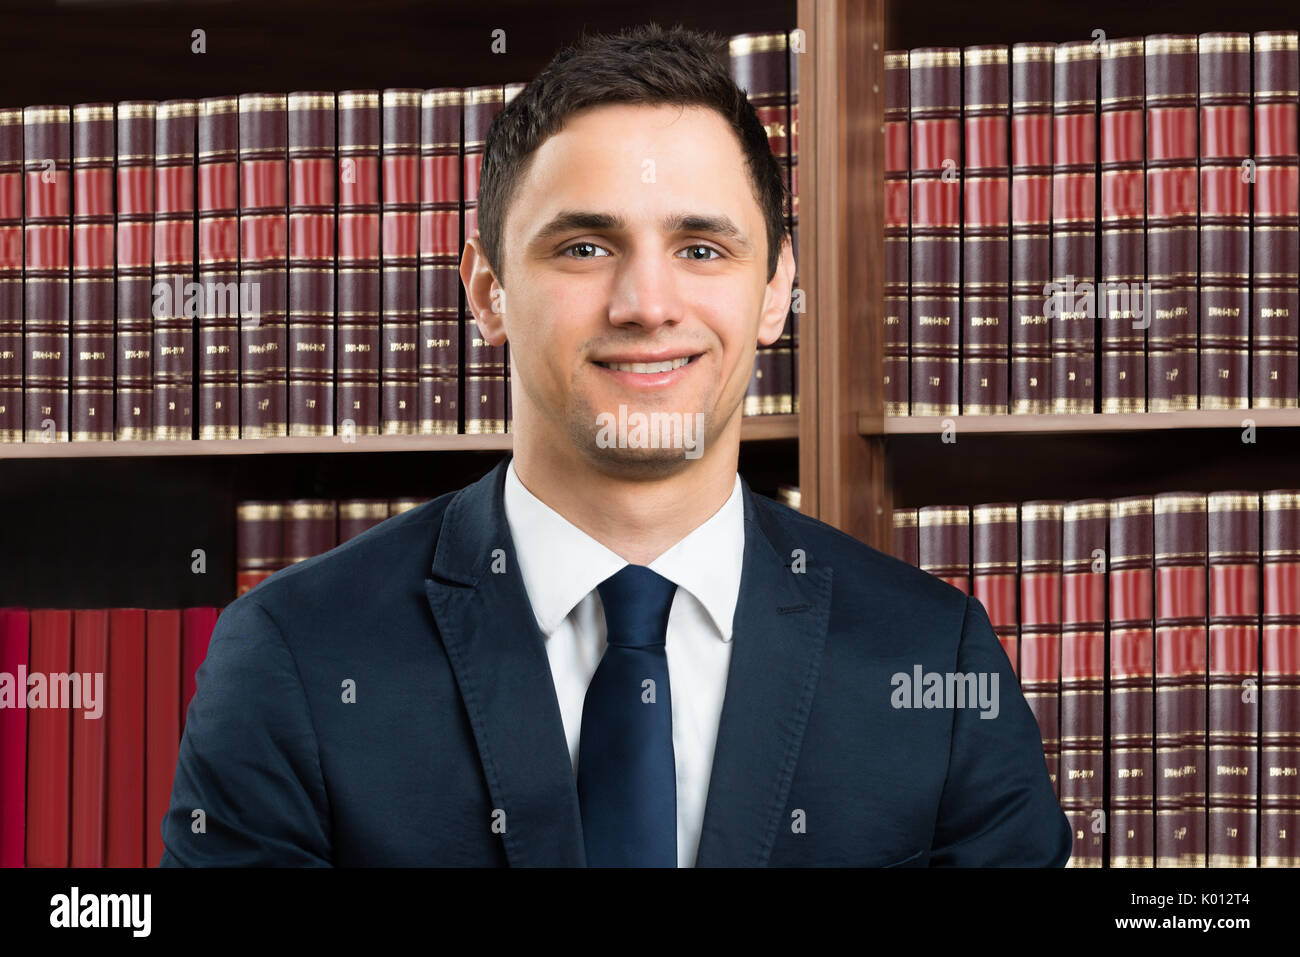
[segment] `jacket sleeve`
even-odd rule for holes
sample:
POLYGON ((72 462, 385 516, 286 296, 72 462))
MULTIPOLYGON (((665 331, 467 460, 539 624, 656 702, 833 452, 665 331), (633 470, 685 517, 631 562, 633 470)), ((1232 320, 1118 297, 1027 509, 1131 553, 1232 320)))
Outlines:
POLYGON ((218 618, 205 660, 196 674, 197 690, 187 714, 169 808, 162 822, 164 852, 159 866, 328 866, 330 862, 329 810, 312 719, 297 666, 275 620, 255 601, 246 595, 229 605, 218 618))
POLYGON ((1022 693, 1008 659, 992 627, 982 603, 968 595, 958 656, 958 673, 988 674, 988 688, 997 675, 996 717, 981 717, 993 708, 955 707, 947 776, 940 803, 930 861, 931 866, 998 866, 1061 867, 1069 860, 1073 845, 1071 828, 1053 790, 1045 760, 1039 727, 1022 693))

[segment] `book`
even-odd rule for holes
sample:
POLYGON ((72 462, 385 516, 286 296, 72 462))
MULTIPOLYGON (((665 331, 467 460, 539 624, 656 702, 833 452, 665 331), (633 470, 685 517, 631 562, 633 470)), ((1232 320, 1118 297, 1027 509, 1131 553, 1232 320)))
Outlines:
POLYGON ((419 227, 421 122, 421 89, 384 89, 382 97, 381 247, 382 293, 381 339, 381 434, 415 434, 418 430, 419 227))
POLYGON ((10 693, 14 700, 8 700, 0 711, 0 867, 20 867, 24 865, 26 838, 26 803, 28 710, 18 706, 17 695, 27 695, 27 689, 17 678, 28 670, 29 653, 30 617, 27 609, 19 607, 0 608, 0 674, 12 682, 10 693))

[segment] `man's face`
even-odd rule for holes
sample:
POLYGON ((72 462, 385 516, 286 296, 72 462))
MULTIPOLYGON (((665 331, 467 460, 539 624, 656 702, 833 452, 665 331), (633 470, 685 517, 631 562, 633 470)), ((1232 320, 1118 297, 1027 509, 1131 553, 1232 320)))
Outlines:
POLYGON ((692 460, 679 448, 617 448, 598 441, 604 414, 679 413, 686 428, 694 428, 702 412, 704 448, 737 417, 752 373, 756 342, 770 344, 779 336, 788 308, 794 265, 787 241, 773 282, 768 283, 765 223, 753 191, 739 142, 721 115, 707 108, 616 104, 582 110, 536 150, 515 193, 504 224, 504 273, 509 279, 502 320, 476 310, 489 342, 507 339, 516 376, 515 404, 531 403, 534 420, 557 440, 567 440, 603 472, 648 476, 674 474, 692 460), (678 368, 647 373, 645 364, 668 361, 678 368))

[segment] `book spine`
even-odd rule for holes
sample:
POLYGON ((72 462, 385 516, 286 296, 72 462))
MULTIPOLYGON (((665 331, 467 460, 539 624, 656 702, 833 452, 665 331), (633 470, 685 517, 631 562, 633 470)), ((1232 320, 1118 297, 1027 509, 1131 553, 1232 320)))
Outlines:
POLYGON ((909 53, 910 92, 909 111, 911 139, 911 278, 910 333, 911 349, 910 402, 913 415, 947 415, 959 413, 960 387, 961 151, 961 50, 953 48, 921 48, 909 53))
POLYGON ((1200 116, 1199 333, 1199 408, 1249 408, 1250 226, 1250 177, 1246 163, 1251 159, 1250 112, 1251 78, 1251 38, 1247 33, 1207 33, 1198 37, 1198 104, 1200 116))
POLYGON ((918 521, 917 507, 895 508, 893 512, 893 555, 898 558, 916 567, 920 567, 919 552, 918 521))
POLYGON ((907 51, 892 51, 885 54, 884 69, 885 168, 884 199, 884 326, 882 342, 884 377, 884 413, 889 416, 908 415, 910 387, 908 361, 910 319, 909 312, 909 223, 910 219, 909 144, 909 68, 907 51))
MULTIPOLYGON (((0 868, 22 867, 24 863, 26 836, 26 793, 28 756, 27 749, 28 725, 26 708, 9 707, 0 710, 0 868)), ((26 672, 29 662, 30 615, 25 607, 0 608, 0 673, 16 676, 22 670, 26 672)), ((22 688, 19 693, 26 694, 28 689, 22 688)))
POLYGON ((1198 140, 1196 99, 1198 90, 1197 37, 1180 35, 1162 35, 1146 37, 1147 181, 1148 221, 1147 259, 1150 290, 1148 341, 1148 411, 1158 412, 1197 408, 1198 232, 1198 140))
POLYGON ((1156 830, 1156 867, 1205 867, 1206 767, 1206 576, 1206 500, 1204 494, 1175 492, 1155 495, 1156 649, 1155 708, 1156 830))
POLYGON ((236 509, 236 596, 241 596, 259 584, 285 564, 284 503, 274 500, 246 500, 238 503, 236 509))
POLYGON ((71 440, 76 441, 111 441, 114 437, 114 205, 113 201, 114 127, 114 106, 110 103, 76 105, 72 112, 73 153, 72 274, 72 336, 70 365, 71 387, 71 440))
POLYGON ((338 541, 340 545, 386 520, 388 516, 388 499, 346 499, 338 503, 338 541))
POLYGON ((1020 682, 1026 700, 1039 726, 1045 761, 1054 790, 1060 796, 1060 721, 1061 604, 1062 516, 1063 502, 1049 500, 1025 501, 1020 508, 1020 682))
POLYGON ((23 438, 23 253, 23 129, 21 108, 0 108, 0 442, 20 442, 23 438))
POLYGON ((287 435, 287 257, 288 253, 287 138, 287 104, 285 94, 240 94, 239 99, 239 169, 240 285, 258 305, 240 320, 241 364, 241 438, 273 438, 287 435))
POLYGON ((156 201, 153 277, 154 284, 153 329, 153 438, 159 440, 187 440, 192 437, 193 351, 193 327, 200 300, 187 307, 194 278, 194 259, 196 102, 190 99, 159 102, 156 113, 155 195, 156 201))
MULTIPOLYGON (((512 395, 510 346, 507 340, 502 346, 503 389, 505 398, 504 406, 505 410, 505 432, 514 432, 512 405, 512 395)), ((522 92, 527 84, 521 83, 506 83, 503 89, 503 103, 507 105, 522 92)))
POLYGON ((176 769, 181 733, 180 699, 181 695, 181 612, 177 609, 146 609, 146 658, 145 867, 158 867, 164 849, 161 837, 161 826, 168 809, 176 769))
POLYGON ((1300 335, 1300 190, 1300 147, 1297 140, 1297 115, 1300 109, 1300 34, 1294 31, 1256 33, 1253 38, 1254 170, 1251 275, 1251 406, 1255 408, 1297 407, 1300 395, 1297 373, 1297 340, 1300 335))
POLYGON ((1259 712, 1256 693, 1259 656, 1260 504, 1257 492, 1218 492, 1207 496, 1208 591, 1207 806, 1207 862, 1210 867, 1256 867, 1259 712))
POLYGON ((305 91, 287 95, 289 188, 288 343, 288 431, 291 436, 334 435, 335 295, 335 185, 338 177, 335 160, 335 96, 333 92, 305 91))
POLYGON ((1295 715, 1300 714, 1300 490, 1289 489, 1265 492, 1262 497, 1262 629, 1260 711, 1260 813, 1259 865, 1263 867, 1300 867, 1300 732, 1295 715))
POLYGON ((338 204, 337 353, 337 391, 336 430, 343 435, 379 435, 380 422, 380 320, 381 298, 380 250, 380 157, 381 117, 378 91, 347 91, 338 94, 338 149, 339 171, 338 204))
POLYGON ((105 862, 108 867, 140 867, 144 865, 145 775, 146 655, 145 642, 146 612, 139 608, 112 608, 109 613, 109 639, 111 651, 108 662, 107 687, 111 689, 105 704, 108 731, 106 785, 106 839, 105 862))
POLYGON ((1154 544, 1153 499, 1147 495, 1113 499, 1109 506, 1109 694, 1109 867, 1148 868, 1155 866, 1154 766, 1154 544))
POLYGON ((799 257, 799 154, 798 146, 800 65, 804 41, 803 31, 795 29, 787 33, 788 70, 787 75, 789 84, 787 95, 788 137, 786 188, 788 200, 786 226, 790 234, 795 271, 792 287, 792 300, 786 323, 776 343, 789 365, 790 401, 788 411, 796 415, 799 411, 799 373, 798 350, 801 317, 806 311, 806 298, 800 288, 799 257))
MULTIPOLYGON (((462 317, 465 347, 462 370, 464 383, 462 406, 465 418, 465 432, 471 434, 506 432, 504 346, 494 346, 483 339, 472 314, 466 305, 462 317)), ((492 121, 504 106, 504 89, 496 85, 467 88, 464 111, 462 201, 462 215, 466 239, 477 236, 477 198, 486 133, 492 121)))
POLYGON ((24 369, 25 441, 69 441, 70 271, 70 110, 64 106, 29 106, 23 110, 25 169, 25 214, 24 339, 26 358, 24 369))
POLYGON ((152 278, 155 202, 155 179, 154 175, 156 103, 149 101, 125 101, 117 104, 116 221, 116 286, 115 377, 116 399, 115 431, 117 440, 147 440, 153 436, 153 359, 152 278))
POLYGON ((240 436, 239 404, 240 358, 239 325, 241 312, 253 306, 247 295, 242 296, 239 283, 238 102, 235 96, 205 98, 199 102, 197 119, 198 239, 198 275, 206 306, 199 314, 198 397, 198 438, 203 439, 234 439, 240 436))
POLYGON ((1017 601, 1018 579, 1018 509, 1016 503, 996 503, 971 507, 971 573, 972 593, 983 605, 996 635, 1010 663, 1013 674, 1018 674, 1019 660, 1018 610, 1017 601))
POLYGON ((1094 360, 1096 337, 1095 283, 1096 279, 1096 201, 1098 62, 1097 51, 1092 41, 1074 41, 1058 45, 1055 58, 1052 211, 1052 317, 1050 323, 1052 339, 1053 412, 1060 413, 1091 413, 1094 409, 1094 360))
POLYGON ((420 173, 419 258, 420 333, 419 338, 419 431, 423 434, 457 434, 460 430, 459 384, 461 325, 459 314, 459 259, 463 244, 460 216, 463 91, 457 88, 427 89, 422 95, 420 173))
POLYGON ((388 503, 389 513, 389 517, 393 517, 407 511, 426 503, 430 499, 418 498, 403 498, 399 499, 390 499, 388 503))
POLYGON ((1074 847, 1067 866, 1101 868, 1105 862, 1105 662, 1106 588, 1105 559, 1107 544, 1108 503, 1100 498, 1067 502, 1062 509, 1059 795, 1074 836, 1074 847))
POLYGON ((1011 361, 1010 412, 1018 414, 1043 414, 1052 411, 1052 332, 1047 313, 1047 295, 1052 277, 1051 260, 1054 70, 1055 44, 1022 43, 1012 46, 1012 109, 1011 326, 1009 332, 1011 361))
POLYGON ((918 564, 921 569, 947 582, 969 596, 972 591, 970 576, 970 512, 967 506, 923 506, 918 509, 918 564))
POLYGON ((215 625, 221 611, 219 607, 201 606, 182 609, 182 680, 180 710, 182 733, 190 703, 196 691, 196 672, 205 659, 215 625))
POLYGON ((1009 147, 1010 89, 1009 52, 1006 46, 977 46, 964 50, 964 138, 961 341, 962 414, 1005 414, 1008 410, 1010 235, 1010 166, 1009 147))
POLYGON ((1140 38, 1127 38, 1103 44, 1100 70, 1101 264, 1097 298, 1101 335, 1101 413, 1146 412, 1146 307, 1143 291, 1146 278, 1146 235, 1144 71, 1144 41, 1140 38))
POLYGON ((33 609, 30 613, 30 673, 47 676, 44 695, 35 687, 28 689, 27 827, 25 861, 27 867, 67 867, 69 863, 71 768, 71 709, 51 706, 48 676, 72 672, 73 659, 72 611, 64 609, 33 609))
POLYGON ((381 433, 386 434, 415 434, 418 427, 418 342, 419 276, 418 257, 421 91, 413 89, 387 89, 382 96, 381 252, 382 270, 381 367, 381 433))
POLYGON ((338 545, 337 504, 334 499, 310 498, 289 500, 284 505, 284 525, 285 565, 293 564, 324 553, 338 545))
POLYGON ((73 614, 73 673, 79 677, 82 709, 72 722, 72 753, 70 867, 104 867, 106 859, 107 724, 103 719, 105 680, 107 676, 109 625, 107 609, 78 609, 73 614))

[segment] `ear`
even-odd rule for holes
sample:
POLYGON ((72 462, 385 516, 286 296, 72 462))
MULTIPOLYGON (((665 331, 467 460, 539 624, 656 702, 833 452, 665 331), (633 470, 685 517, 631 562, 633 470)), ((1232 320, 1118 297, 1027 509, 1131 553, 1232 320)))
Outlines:
POLYGON ((490 345, 499 346, 507 341, 504 321, 505 315, 505 289, 497 280, 490 264, 482 249, 480 238, 476 236, 467 239, 462 256, 459 273, 465 288, 468 305, 474 316, 483 339, 490 345))
POLYGON ((763 307, 758 330, 758 343, 765 346, 773 344, 780 336, 788 316, 791 302, 794 276, 794 263, 791 238, 788 231, 784 236, 776 270, 772 279, 766 287, 763 307))

